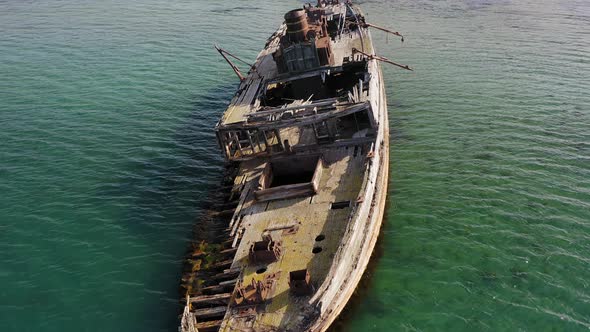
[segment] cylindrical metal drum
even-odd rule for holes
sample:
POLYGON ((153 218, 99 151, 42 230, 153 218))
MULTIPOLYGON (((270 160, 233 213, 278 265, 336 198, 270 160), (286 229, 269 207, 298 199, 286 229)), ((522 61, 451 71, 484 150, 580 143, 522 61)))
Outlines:
POLYGON ((287 12, 284 17, 287 27, 287 32, 289 39, 293 42, 298 42, 305 41, 309 28, 307 20, 307 15, 305 9, 298 9, 287 12))

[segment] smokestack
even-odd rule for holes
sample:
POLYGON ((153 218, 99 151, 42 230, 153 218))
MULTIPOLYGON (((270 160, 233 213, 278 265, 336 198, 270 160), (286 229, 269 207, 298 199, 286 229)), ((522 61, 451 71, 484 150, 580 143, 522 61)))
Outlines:
POLYGON ((284 17, 286 22, 287 28, 287 34, 291 42, 301 42, 307 40, 307 34, 309 30, 306 11, 303 9, 295 9, 297 10, 292 10, 286 13, 284 17))

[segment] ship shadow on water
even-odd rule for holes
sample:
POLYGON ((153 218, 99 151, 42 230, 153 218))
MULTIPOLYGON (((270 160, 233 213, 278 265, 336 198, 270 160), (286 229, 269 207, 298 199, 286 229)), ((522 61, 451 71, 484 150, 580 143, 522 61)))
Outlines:
MULTIPOLYGON (((121 186, 125 193, 133 192, 135 196, 134 206, 129 209, 124 219, 127 227, 140 234, 150 233, 151 229, 170 225, 162 225, 161 220, 173 225, 177 228, 182 228, 203 216, 211 202, 211 194, 215 193, 223 177, 222 172, 224 161, 216 142, 214 128, 218 119, 226 108, 232 94, 227 92, 235 90, 235 84, 224 84, 205 93, 196 96, 197 100, 191 103, 192 112, 182 123, 171 138, 164 138, 164 146, 151 142, 145 145, 149 148, 155 144, 164 151, 157 156, 139 160, 135 159, 128 169, 134 175, 125 177, 121 186)), ((191 233, 187 231, 187 240, 191 233)))
POLYGON ((224 162, 215 140, 214 127, 219 117, 225 110, 235 88, 235 83, 218 85, 204 93, 197 94, 189 107, 191 114, 183 120, 171 137, 162 137, 162 142, 150 142, 145 144, 149 149, 155 145, 163 151, 150 158, 129 158, 130 164, 118 178, 116 188, 105 189, 101 194, 113 197, 129 197, 129 205, 118 223, 134 237, 139 238, 149 246, 156 258, 154 264, 143 264, 152 269, 150 273, 144 273, 139 279, 145 288, 152 291, 145 296, 145 307, 140 310, 147 320, 152 321, 154 330, 168 331, 177 329, 179 322, 180 303, 179 290, 185 252, 191 243, 215 237, 228 225, 215 223, 215 219, 207 217, 208 211, 215 202, 219 188, 224 178, 224 162), (149 294, 154 294, 158 297, 149 299, 149 294))

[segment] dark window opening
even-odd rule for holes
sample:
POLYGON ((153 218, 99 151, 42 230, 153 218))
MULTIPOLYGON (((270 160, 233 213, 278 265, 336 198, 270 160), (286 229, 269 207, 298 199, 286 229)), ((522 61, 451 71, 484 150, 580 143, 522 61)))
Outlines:
POLYGON ((266 272, 267 268, 265 267, 261 267, 263 268, 258 268, 260 269, 256 270, 256 274, 261 274, 265 272, 266 272))
POLYGON ((312 253, 316 254, 321 252, 323 249, 320 247, 315 247, 312 249, 312 253))
POLYGON ((342 201, 340 202, 335 202, 331 204, 331 209, 342 209, 350 207, 350 201, 342 201))
POLYGON ((322 234, 318 235, 315 239, 315 241, 320 242, 318 241, 323 241, 325 239, 325 235, 322 234))
POLYGON ((340 16, 334 16, 335 19, 329 20, 327 23, 327 27, 328 35, 333 39, 339 34, 340 30, 340 17, 342 16, 338 15, 340 16))
POLYGON ((364 137, 372 135, 371 129, 372 129, 371 121, 369 115, 369 110, 364 110, 341 117, 337 119, 337 130, 340 138, 345 138, 364 137))

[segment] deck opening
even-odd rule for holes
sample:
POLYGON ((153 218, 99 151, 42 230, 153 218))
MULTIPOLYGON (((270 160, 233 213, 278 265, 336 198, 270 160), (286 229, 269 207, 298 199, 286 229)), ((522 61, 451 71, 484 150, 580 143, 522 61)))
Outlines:
POLYGON ((310 156, 292 157, 275 160, 268 162, 262 172, 258 185, 258 189, 255 193, 257 200, 264 201, 313 195, 317 193, 323 168, 323 162, 321 158, 317 156, 310 156))
POLYGON ((276 107, 290 103, 294 100, 308 100, 313 101, 336 97, 348 96, 359 83, 359 80, 363 82, 364 89, 368 88, 369 77, 367 74, 367 63, 364 59, 363 61, 348 62, 343 66, 341 71, 329 73, 329 71, 309 77, 270 83, 265 87, 264 93, 261 94, 261 104, 268 107, 276 107))
POLYGON ((315 247, 312 249, 312 253, 316 254, 321 252, 323 250, 322 247, 315 247))
POLYGON ((293 184, 306 183, 311 181, 313 177, 314 173, 313 169, 311 170, 306 170, 303 169, 299 170, 290 170, 287 172, 280 172, 274 171, 274 175, 271 183, 270 188, 278 187, 280 186, 293 184))
POLYGON ((319 242, 324 240, 325 239, 325 235, 321 234, 319 235, 315 238, 316 243, 317 242, 319 242))
POLYGON ((335 202, 331 204, 331 209, 333 210, 338 209, 342 209, 350 207, 350 201, 342 201, 340 202, 335 202))
POLYGON ((291 292, 295 295, 307 295, 312 293, 313 289, 309 272, 306 268, 302 270, 291 271, 289 275, 289 284, 291 292))

